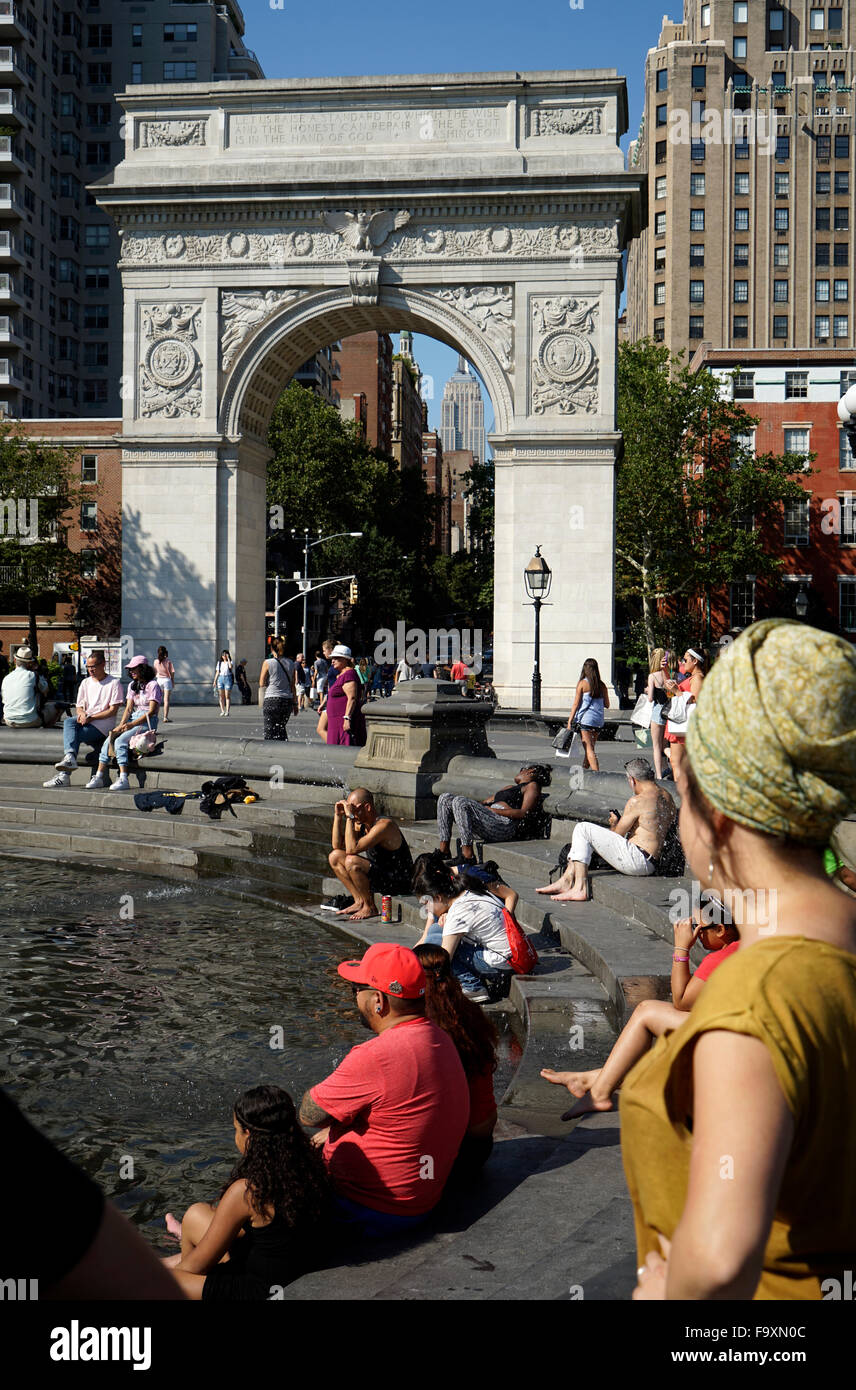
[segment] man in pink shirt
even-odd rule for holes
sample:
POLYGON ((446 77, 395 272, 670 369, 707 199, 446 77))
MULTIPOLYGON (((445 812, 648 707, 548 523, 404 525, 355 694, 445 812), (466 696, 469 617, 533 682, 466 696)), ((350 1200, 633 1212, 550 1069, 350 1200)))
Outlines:
POLYGON ((362 1023, 377 1036, 352 1049, 331 1075, 305 1093, 300 1108, 301 1123, 322 1130, 323 1154, 335 1188, 341 1219, 366 1235, 381 1236, 403 1232, 423 1222, 439 1200, 469 1122, 469 1087, 456 1047, 447 1033, 425 1018, 425 975, 416 954, 398 945, 378 943, 369 948, 361 961, 346 961, 338 967, 339 975, 351 982, 362 1023))
POLYGON ((76 716, 67 718, 63 724, 64 755, 62 760, 56 764, 57 774, 42 785, 47 788, 62 788, 70 785, 70 773, 78 767, 77 754, 81 743, 91 744, 98 751, 115 723, 114 716, 125 707, 122 683, 118 679, 107 675, 104 652, 96 649, 87 659, 87 676, 81 683, 77 697, 76 716))

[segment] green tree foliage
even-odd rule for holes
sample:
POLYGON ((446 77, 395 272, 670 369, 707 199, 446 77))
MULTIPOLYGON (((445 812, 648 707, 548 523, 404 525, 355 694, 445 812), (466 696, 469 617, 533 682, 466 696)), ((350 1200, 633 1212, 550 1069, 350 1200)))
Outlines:
POLYGON ((69 531, 82 499, 94 499, 98 490, 92 486, 81 492, 78 459, 72 451, 47 445, 35 439, 15 434, 10 424, 0 425, 0 589, 4 593, 3 605, 7 611, 17 603, 28 614, 28 643, 34 651, 38 648, 37 623, 38 607, 56 603, 57 598, 76 600, 84 590, 81 553, 69 548, 69 531))
POLYGON ((753 454, 734 441, 759 423, 736 402, 721 399, 719 382, 707 371, 694 372, 667 349, 647 340, 618 347, 618 424, 624 436, 624 456, 618 476, 616 515, 617 592, 642 621, 649 652, 655 646, 662 627, 657 608, 661 600, 678 608, 745 574, 773 575, 782 562, 765 552, 762 527, 781 520, 783 504, 806 495, 798 479, 806 476, 806 460, 798 455, 753 454))

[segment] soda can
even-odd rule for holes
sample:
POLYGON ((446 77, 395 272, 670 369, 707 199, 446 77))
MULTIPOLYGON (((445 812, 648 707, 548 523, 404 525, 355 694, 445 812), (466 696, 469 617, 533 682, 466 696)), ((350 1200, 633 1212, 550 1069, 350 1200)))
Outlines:
POLYGON ((384 923, 392 923, 392 899, 390 895, 383 895, 381 905, 381 921, 384 923))

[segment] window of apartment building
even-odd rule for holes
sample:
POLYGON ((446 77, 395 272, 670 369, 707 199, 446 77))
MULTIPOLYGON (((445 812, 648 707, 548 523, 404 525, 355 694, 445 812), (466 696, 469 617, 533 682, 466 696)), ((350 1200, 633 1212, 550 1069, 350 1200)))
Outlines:
POLYGON ((828 161, 831 156, 831 136, 820 134, 816 138, 816 156, 819 161, 828 161))
POLYGON ((856 455, 854 455, 848 436, 844 430, 840 428, 839 433, 839 469, 843 471, 850 471, 856 469, 856 455))
POLYGON ((704 301, 704 280, 690 280, 689 289, 689 295, 690 301, 695 303, 704 301))
POLYGON ((736 628, 742 629, 751 625, 755 619, 755 581, 748 581, 732 582, 729 587, 729 624, 732 630, 736 628))
POLYGON ((80 529, 83 531, 92 531, 97 529, 97 503, 93 501, 86 501, 81 504, 80 521, 80 529))
POLYGON ((705 248, 703 244, 690 244, 689 262, 691 267, 704 267, 705 263, 705 248))
POLYGON ((827 11, 827 28, 831 31, 841 31, 842 27, 842 23, 843 7, 830 7, 827 11))
POLYGON ((748 0, 735 0, 733 7, 733 22, 736 24, 744 24, 748 23, 748 0))
POLYGON ((67 173, 62 173, 59 178, 59 197, 71 199, 76 202, 79 200, 80 190, 80 184, 78 180, 74 175, 67 173))
POLYGON ((806 497, 786 502, 784 510, 784 545, 789 547, 798 546, 807 546, 809 542, 810 510, 810 497, 806 497))
POLYGON ((710 27, 711 13, 711 6, 708 2, 701 5, 701 14, 700 19, 701 27, 705 28, 710 27))
POLYGON ((786 135, 779 135, 776 139, 776 146, 775 157, 777 161, 784 162, 789 160, 790 156, 790 137, 786 135))
POLYGON ((692 65, 691 84, 694 89, 700 89, 706 87, 706 65, 692 65))
POLYGON ((63 36, 68 37, 72 37, 79 40, 81 36, 81 26, 80 19, 75 15, 65 11, 62 15, 62 24, 61 31, 63 36))
POLYGON ((690 209, 690 231, 705 231, 705 213, 704 209, 690 209))
POLYGON ((112 64, 108 62, 96 62, 88 64, 88 80, 90 85, 95 86, 101 85, 112 86, 112 64))
POLYGON ((88 27, 88 46, 94 48, 106 48, 112 46, 112 24, 95 24, 88 27))
POLYGON ((668 73, 666 69, 660 69, 656 72, 655 81, 655 89, 659 92, 667 91, 668 87, 668 73))
POLYGON ((661 142, 657 142, 655 148, 655 163, 660 164, 666 162, 667 156, 667 144, 666 140, 661 142))
POLYGON ((734 231, 749 231, 749 208, 735 208, 734 213, 734 231))
POLYGON ((827 207, 815 207, 815 226, 816 230, 829 231, 831 226, 830 219, 830 209, 827 207))
POLYGON ((838 134, 834 136, 835 142, 835 159, 849 159, 850 145, 850 137, 846 134, 838 134))
POLYGON ((834 243, 834 253, 833 264, 837 267, 849 265, 849 248, 847 243, 834 243))
POLYGON ((826 315, 816 315, 815 320, 815 337, 818 339, 827 340, 830 335, 830 318, 826 315))
POLYGON ((666 212, 657 212, 655 215, 655 235, 660 236, 665 235, 666 231, 666 212))
POLYGON ((690 192, 691 196, 705 196, 705 173, 691 173, 690 178, 690 192))
POLYGON ((785 372, 785 399, 805 399, 808 395, 808 372, 785 372))
POLYGON ((665 335, 665 318, 658 318, 654 319, 653 330, 654 341, 659 342, 664 341, 665 335))
POLYGON ((81 457, 81 482, 85 484, 95 484, 98 480, 98 457, 94 454, 83 454, 81 457))
POLYGON ((773 318, 773 339, 787 339, 788 335, 788 319, 787 315, 775 315, 773 318))
POLYGON ((706 107, 704 99, 698 98, 691 101, 691 124, 694 126, 700 125, 705 121, 706 107))
POLYGON ((86 163, 96 165, 110 163, 110 142, 87 142, 86 147, 86 163))
POLYGON ((666 265, 666 247, 655 247, 654 254, 654 271, 660 273, 665 273, 666 265))
POLYGON ((143 66, 141 62, 133 62, 131 65, 131 70, 130 81, 131 85, 143 83, 143 66))
POLYGON ((835 207, 834 212, 834 231, 849 230, 849 207, 845 206, 843 207, 835 207))
POLYGON ((101 249, 109 246, 110 238, 110 229, 108 225, 98 225, 90 224, 85 227, 84 234, 84 245, 90 249, 101 249))
POLYGON ((131 47, 142 47, 143 35, 142 25, 138 24, 134 24, 131 28, 131 47))
POLYGON ((109 365, 109 345, 105 342, 89 342, 84 345, 84 364, 86 368, 99 367, 105 367, 109 365))
POLYGON ((823 8, 812 8, 810 12, 810 29, 814 31, 825 29, 825 12, 823 8))
POLYGON ((59 240, 70 240, 77 244, 79 237, 79 224, 75 218, 71 216, 63 215, 59 217, 59 240))
POLYGON ((61 283, 70 283, 77 286, 79 282, 79 268, 75 261, 68 259, 60 259, 58 263, 58 278, 61 283))
POLYGON ((112 115, 110 103, 87 103, 87 121, 88 125, 103 126, 110 125, 112 115))
POLYGON ((80 156, 81 146, 79 138, 74 134, 70 132, 63 132, 60 136, 60 155, 74 158, 75 160, 79 160, 80 156))
POLYGON ((730 464, 733 469, 739 468, 746 462, 748 457, 755 458, 755 435, 754 430, 740 432, 733 432, 730 441, 730 464))
POLYGON ((60 97, 60 115, 64 117, 70 117, 79 119, 81 110, 80 102, 76 96, 72 93, 62 93, 60 97))
POLYGON ((109 289, 110 278, 108 269, 87 268, 85 272, 85 288, 88 290, 105 290, 109 289))
POLYGON ((839 625, 843 633, 856 631, 856 579, 840 577, 838 586, 839 590, 839 625))
POLYGON ((665 175, 659 176, 655 179, 655 199, 666 199, 667 183, 667 179, 665 175))
POLYGON ((787 86, 787 75, 783 72, 773 72, 770 79, 773 90, 787 86))
POLYGON ((163 41, 179 43, 196 42, 197 38, 197 23, 165 23, 163 27, 163 41))
POLYGON ((750 192, 750 177, 748 172, 737 172, 734 176, 734 192, 735 196, 748 196, 750 192))
POLYGON ((657 126, 663 126, 667 125, 668 119, 668 104, 661 104, 656 107, 656 114, 655 118, 657 126))
POLYGON ((106 403, 108 396, 108 384, 106 380, 89 380, 83 382, 83 402, 86 404, 102 404, 106 403))
POLYGON ((694 162, 704 162, 706 155, 706 144, 704 140, 691 140, 691 160, 694 162))
POLYGON ((732 334, 735 339, 740 338, 748 338, 749 333, 748 322, 748 316, 744 315, 735 315, 733 318, 732 334))
POLYGON ((814 293, 815 302, 828 302, 830 298, 830 281, 827 279, 815 279, 815 295, 814 293))
POLYGON ((59 342, 59 360, 70 362, 77 364, 78 358, 78 345, 75 339, 69 338, 61 338, 59 342))
POLYGON ((789 267, 789 246, 785 243, 783 244, 775 244, 773 248, 773 263, 775 267, 789 267))
POLYGON ((84 549, 80 551, 81 557, 81 577, 92 580, 97 579, 97 550, 84 549))
POLYGON ((787 302, 789 298, 789 282, 786 280, 776 279, 773 283, 773 300, 778 303, 787 302))
POLYGON ((781 32, 784 27, 784 14, 782 8, 772 8, 768 16, 769 29, 774 32, 781 32))
POLYGON ((701 339, 704 335, 704 320, 703 316, 690 315, 689 320, 689 330, 688 335, 690 339, 701 339))
POLYGON ((735 280, 733 284, 733 301, 736 303, 744 303, 748 302, 749 296, 749 281, 740 279, 742 280, 735 280))
POLYGON ((733 58, 736 60, 744 60, 747 56, 747 38, 740 36, 734 36, 733 43, 733 58))
POLYGON ((828 87, 827 74, 825 70, 816 67, 813 73, 812 72, 813 81, 815 88, 819 87, 824 88, 828 87))
POLYGON ((776 172, 774 176, 774 192, 777 197, 788 197, 790 192, 789 183, 789 172, 776 172))
POLYGON ((663 305, 666 301, 666 287, 665 282, 659 282, 654 284, 654 305, 663 305))
POLYGON ((182 61, 180 62, 163 62, 163 81, 196 80, 196 61, 182 61))
POLYGON ((840 528, 839 545, 844 546, 856 545, 856 495, 849 493, 839 494, 840 510, 840 528))
POLYGON ((849 194, 849 171, 836 171, 834 177, 834 190, 836 195, 845 195, 849 194))
POLYGON ((829 171, 816 170, 816 195, 820 196, 829 195, 831 191, 831 176, 829 171))
POLYGON ((84 329, 99 331, 107 330, 109 326, 109 307, 104 304, 84 305, 84 329))
POLYGON ((745 137, 740 139, 735 140, 734 147, 734 155, 735 159, 749 159, 750 153, 749 141, 745 137))
POLYGON ((849 315, 835 315, 833 319, 833 335, 836 339, 849 338, 849 315))
POLYGON ((774 229, 777 231, 787 231, 789 228, 789 209, 786 207, 774 207, 774 229))
POLYGON ((833 285, 833 297, 835 301, 847 301, 849 298, 849 281, 846 279, 835 279, 833 285))
POLYGON ((807 428, 784 428, 784 452, 805 457, 810 453, 810 432, 807 428))

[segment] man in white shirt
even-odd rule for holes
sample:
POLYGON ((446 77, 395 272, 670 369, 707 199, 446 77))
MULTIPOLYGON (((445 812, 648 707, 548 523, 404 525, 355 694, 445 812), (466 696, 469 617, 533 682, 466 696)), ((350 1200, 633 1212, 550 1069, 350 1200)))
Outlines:
POLYGON ((37 693, 48 694, 47 680, 37 675, 37 663, 29 647, 20 647, 15 656, 15 668, 3 679, 2 686, 3 723, 8 727, 23 728, 41 726, 43 721, 38 711, 37 693))
POLYGON ((57 774, 43 784, 46 788, 62 788, 70 785, 70 773, 78 767, 77 754, 81 743, 91 744, 98 752, 115 723, 115 715, 125 707, 122 682, 106 673, 104 651, 94 650, 87 659, 87 676, 81 683, 77 698, 76 716, 67 718, 63 724, 64 758, 56 764, 57 774))

